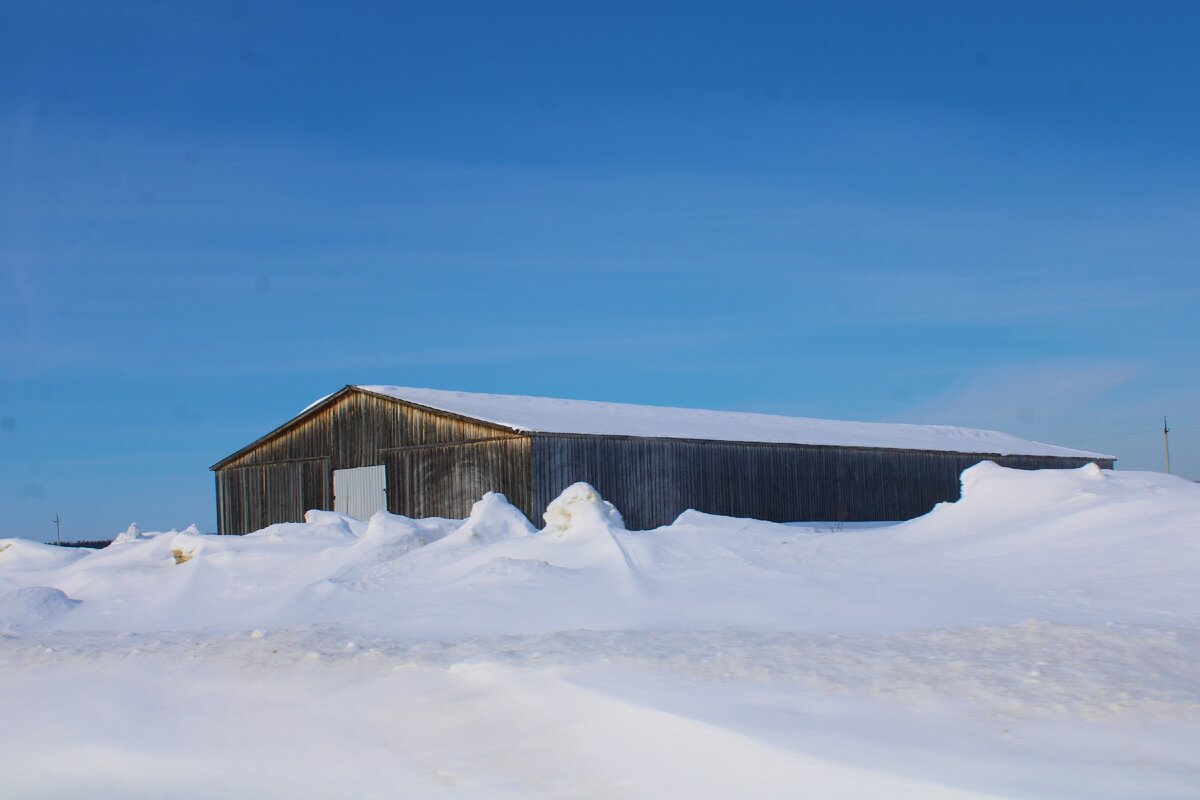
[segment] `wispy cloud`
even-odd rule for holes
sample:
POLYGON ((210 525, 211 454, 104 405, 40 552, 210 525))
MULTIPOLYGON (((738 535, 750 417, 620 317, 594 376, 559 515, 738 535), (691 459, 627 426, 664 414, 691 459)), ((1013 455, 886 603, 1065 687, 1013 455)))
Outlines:
POLYGON ((1106 394, 1135 380, 1146 371, 1147 365, 1131 360, 1104 360, 1098 361, 1056 360, 991 368, 976 374, 958 386, 895 415, 895 420, 936 424, 957 424, 988 428, 998 428, 1024 434, 1039 429, 1044 430, 1093 405, 1106 394))

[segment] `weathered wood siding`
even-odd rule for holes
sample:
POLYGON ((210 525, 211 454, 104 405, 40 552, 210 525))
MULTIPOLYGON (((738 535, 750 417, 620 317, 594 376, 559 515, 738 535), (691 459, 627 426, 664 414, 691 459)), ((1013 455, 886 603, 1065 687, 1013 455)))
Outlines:
MULTIPOLYGON (((906 520, 927 512, 935 503, 959 498, 959 477, 963 469, 985 460, 1021 469, 1077 467, 1088 463, 1089 459, 1024 456, 994 456, 941 452, 594 436, 536 435, 532 438, 532 506, 540 510, 572 482, 587 481, 618 507, 631 529, 647 529, 667 524, 688 507, 713 514, 781 521, 830 520, 906 520)), ((1102 461, 1101 467, 1111 468, 1112 461, 1102 461)))
POLYGON ((319 457, 330 457, 332 470, 380 464, 377 458, 381 450, 408 446, 487 439, 512 434, 504 429, 436 413, 363 392, 349 392, 327 407, 315 410, 235 459, 219 464, 221 469, 250 465, 319 457))
POLYGON ((523 510, 530 510, 529 440, 499 427, 434 412, 361 391, 343 389, 326 407, 319 407, 216 466, 218 528, 221 533, 246 533, 277 522, 302 521, 306 509, 333 507, 333 470, 382 464, 387 467, 388 511, 411 516, 466 516, 472 502, 490 490, 502 491, 523 510), (414 477, 413 469, 428 477, 414 477))
POLYGON ((399 513, 415 517, 433 516, 466 518, 474 502, 490 491, 499 491, 528 516, 532 514, 529 467, 530 441, 528 436, 513 436, 508 438, 455 444, 424 445, 385 451, 389 506, 404 510, 399 513))
POLYGON ((331 472, 326 459, 319 458, 288 462, 280 462, 219 470, 216 474, 219 530, 224 533, 246 533, 274 523, 302 521, 304 511, 315 508, 332 508, 331 472))

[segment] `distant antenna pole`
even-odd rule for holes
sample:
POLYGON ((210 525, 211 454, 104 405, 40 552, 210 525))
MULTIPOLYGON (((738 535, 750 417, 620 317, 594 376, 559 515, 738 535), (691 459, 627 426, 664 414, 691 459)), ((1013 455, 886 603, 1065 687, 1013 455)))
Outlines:
POLYGON ((1163 428, 1164 450, 1165 470, 1169 475, 1171 471, 1170 467, 1169 446, 1168 438, 1169 430, 1166 416, 1164 416, 1163 428))
POLYGON ((58 545, 61 545, 61 521, 60 517, 56 512, 56 516, 54 522, 56 525, 56 540, 58 545))

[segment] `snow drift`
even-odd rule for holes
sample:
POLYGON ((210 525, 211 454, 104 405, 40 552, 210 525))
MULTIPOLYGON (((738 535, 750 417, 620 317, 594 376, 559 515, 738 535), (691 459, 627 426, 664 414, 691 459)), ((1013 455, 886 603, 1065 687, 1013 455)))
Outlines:
POLYGON ((480 498, 466 520, 415 519, 379 512, 366 522, 323 511, 238 538, 135 530, 101 550, 71 550, 19 540, 0 540, 0 663, 5 664, 6 712, 25 721, 20 732, 0 726, 0 746, 20 768, 0 774, 0 794, 16 796, 153 796, 167 777, 188 796, 390 797, 401 783, 423 796, 686 796, 827 797, 1190 797, 1200 768, 1200 486, 1168 475, 1097 470, 1017 471, 984 462, 964 472, 962 498, 909 522, 871 526, 773 523, 688 512, 654 531, 626 531, 619 511, 585 483, 569 487, 546 508, 541 531, 499 493, 480 498))
POLYGON ((365 523, 331 512, 309 512, 306 523, 277 524, 243 537, 204 536, 192 530, 128 535, 100 551, 71 551, 19 540, 0 542, 0 590, 50 585, 85 605, 55 623, 74 630, 232 630, 311 624, 365 625, 394 634, 471 635, 587 628, 734 626, 763 629, 888 631, 921 626, 1014 622, 1047 616, 1066 622, 1105 621, 1200 624, 1200 583, 1189 579, 1200 559, 1200 486, 1171 476, 1095 469, 1020 471, 985 462, 963 472, 963 498, 906 523, 833 532, 825 525, 782 525, 686 512, 673 524, 650 532, 625 531, 619 512, 588 484, 574 484, 548 506, 540 532, 500 494, 490 493, 476 503, 467 520, 416 520, 381 512, 365 523))
POLYGON ((24 625, 49 622, 73 609, 80 601, 70 599, 60 590, 51 587, 39 586, 29 586, 0 595, 0 627, 18 627, 24 625))

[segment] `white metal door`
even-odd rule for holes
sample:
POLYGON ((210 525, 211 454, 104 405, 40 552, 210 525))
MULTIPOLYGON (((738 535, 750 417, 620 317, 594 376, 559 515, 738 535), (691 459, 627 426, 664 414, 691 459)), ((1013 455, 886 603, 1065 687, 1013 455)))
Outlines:
POLYGON ((355 468, 334 470, 334 510, 351 516, 361 521, 366 521, 377 511, 386 509, 386 486, 385 467, 381 465, 355 468))

